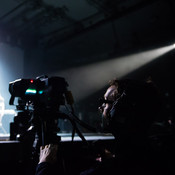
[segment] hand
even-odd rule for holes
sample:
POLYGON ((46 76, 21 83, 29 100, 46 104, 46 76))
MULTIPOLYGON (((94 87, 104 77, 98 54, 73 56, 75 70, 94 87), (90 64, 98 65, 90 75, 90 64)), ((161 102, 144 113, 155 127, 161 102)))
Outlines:
POLYGON ((97 162, 101 162, 108 159, 113 158, 116 156, 110 152, 110 151, 106 149, 102 150, 104 151, 101 156, 101 154, 100 153, 96 159, 97 162))
POLYGON ((40 148, 40 152, 39 163, 46 162, 53 164, 54 163, 57 161, 57 157, 58 145, 48 144, 50 145, 42 146, 40 148))

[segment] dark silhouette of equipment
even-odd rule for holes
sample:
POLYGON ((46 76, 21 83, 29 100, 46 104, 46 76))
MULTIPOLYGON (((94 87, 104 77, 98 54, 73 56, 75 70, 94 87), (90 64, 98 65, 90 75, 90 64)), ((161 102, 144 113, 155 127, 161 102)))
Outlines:
POLYGON ((74 112, 73 106, 74 100, 71 91, 68 90, 68 84, 63 77, 53 77, 41 76, 34 79, 19 79, 9 83, 9 90, 11 97, 9 103, 10 105, 14 105, 15 97, 17 97, 18 101, 16 106, 17 114, 14 118, 14 122, 10 123, 10 140, 18 140, 24 145, 25 149, 26 158, 38 156, 40 146, 52 143, 59 143, 61 139, 58 135, 60 129, 58 126, 58 119, 69 119, 73 127, 72 132, 72 142, 76 131, 82 141, 88 143, 78 128, 76 123, 77 123, 90 130, 95 131, 95 129, 78 119, 74 112), (60 111, 60 105, 69 105, 68 114, 60 111))

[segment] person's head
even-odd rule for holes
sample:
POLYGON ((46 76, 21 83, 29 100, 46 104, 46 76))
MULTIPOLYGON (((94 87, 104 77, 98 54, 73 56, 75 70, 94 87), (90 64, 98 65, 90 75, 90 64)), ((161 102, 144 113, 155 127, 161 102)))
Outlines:
POLYGON ((110 111, 112 107, 114 102, 115 102, 118 92, 117 86, 116 85, 112 85, 106 90, 106 94, 105 92, 104 97, 102 102, 103 102, 101 106, 98 108, 101 110, 102 114, 105 119, 109 119, 110 117, 110 111))
POLYGON ((157 109, 156 103, 158 99, 157 98, 155 88, 151 82, 145 82, 127 79, 121 80, 113 79, 115 80, 110 81, 109 86, 106 91, 103 99, 102 104, 99 108, 102 113, 102 116, 106 123, 108 130, 118 137, 125 136, 129 137, 138 136, 142 135, 146 133, 148 128, 155 118, 155 113, 157 109))

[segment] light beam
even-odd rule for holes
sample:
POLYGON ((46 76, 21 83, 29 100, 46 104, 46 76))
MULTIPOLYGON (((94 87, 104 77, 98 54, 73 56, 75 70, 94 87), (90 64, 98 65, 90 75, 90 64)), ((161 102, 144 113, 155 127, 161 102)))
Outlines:
POLYGON ((98 63, 93 64, 80 67, 77 68, 77 67, 66 70, 59 72, 52 73, 52 75, 64 77, 67 81, 75 99, 77 101, 81 100, 85 98, 94 93, 102 88, 107 84, 109 80, 116 77, 120 79, 122 77, 128 74, 158 58, 168 52, 175 48, 172 44, 169 46, 163 47, 151 50, 133 54, 115 59, 105 61, 98 63))

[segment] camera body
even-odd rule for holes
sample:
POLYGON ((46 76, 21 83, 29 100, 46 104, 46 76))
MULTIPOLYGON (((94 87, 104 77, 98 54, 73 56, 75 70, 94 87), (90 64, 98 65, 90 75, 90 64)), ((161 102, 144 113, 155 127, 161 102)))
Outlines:
POLYGON ((73 105, 73 97, 70 90, 68 92, 68 84, 63 77, 52 77, 48 78, 47 76, 41 76, 34 79, 18 79, 9 83, 9 91, 11 95, 9 102, 10 105, 16 105, 17 114, 14 118, 14 122, 10 122, 10 140, 18 140, 23 143, 24 147, 28 147, 29 153, 30 154, 33 147, 37 150, 35 151, 38 152, 40 146, 52 143, 58 143, 61 138, 56 134, 61 130, 58 126, 58 120, 59 118, 63 119, 67 117, 67 114, 60 112, 60 106, 66 104, 73 105), (15 98, 18 98, 18 103, 14 104, 15 98))
POLYGON ((63 77, 52 77, 48 78, 47 76, 40 76, 42 77, 38 77, 35 79, 18 79, 9 83, 9 91, 11 95, 11 97, 9 103, 10 105, 14 105, 14 101, 15 97, 16 97, 20 98, 23 102, 29 105, 37 106, 52 107, 57 107, 60 105, 65 105, 65 101, 66 93, 69 91, 67 90, 68 84, 63 77))

